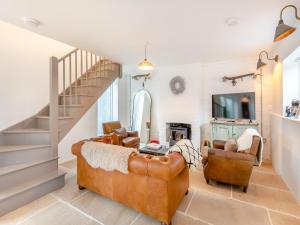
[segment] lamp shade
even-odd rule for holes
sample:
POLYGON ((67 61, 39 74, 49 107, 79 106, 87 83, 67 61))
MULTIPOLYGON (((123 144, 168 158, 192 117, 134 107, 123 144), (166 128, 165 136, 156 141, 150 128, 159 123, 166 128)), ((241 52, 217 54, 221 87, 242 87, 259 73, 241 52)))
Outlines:
POLYGON ((264 63, 259 57, 259 59, 257 63, 257 70, 262 68, 263 67, 267 65, 268 64, 264 63))
POLYGON ((143 60, 143 61, 138 64, 138 68, 141 70, 145 71, 152 70, 153 68, 153 64, 151 63, 146 59, 143 60))
POLYGON ((291 34, 296 30, 296 28, 289 26, 285 24, 284 23, 282 19, 280 21, 279 19, 278 27, 277 25, 274 38, 274 42, 280 41, 281 40, 285 38, 291 34))

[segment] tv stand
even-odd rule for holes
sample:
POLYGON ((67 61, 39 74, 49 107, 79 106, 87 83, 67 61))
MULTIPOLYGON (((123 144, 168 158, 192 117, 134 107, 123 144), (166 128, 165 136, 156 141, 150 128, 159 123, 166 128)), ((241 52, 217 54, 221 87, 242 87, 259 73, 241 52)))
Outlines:
POLYGON ((259 124, 254 121, 250 120, 245 121, 227 120, 213 120, 210 122, 211 126, 211 140, 227 140, 231 138, 239 138, 244 131, 248 128, 252 128, 258 130, 259 130, 259 124))

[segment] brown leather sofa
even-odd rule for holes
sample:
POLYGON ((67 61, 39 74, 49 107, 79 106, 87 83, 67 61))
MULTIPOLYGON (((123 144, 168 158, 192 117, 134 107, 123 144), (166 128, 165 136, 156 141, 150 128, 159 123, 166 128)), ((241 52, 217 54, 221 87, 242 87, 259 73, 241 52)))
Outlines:
POLYGON ((213 141, 213 149, 209 149, 208 153, 208 157, 203 159, 204 173, 205 179, 209 185, 209 180, 213 180, 234 185, 242 186, 244 192, 247 192, 247 189, 252 171, 252 169, 256 162, 257 155, 261 140, 259 136, 254 136, 253 139, 251 148, 249 153, 245 153, 228 151, 224 151, 225 141, 213 141))
MULTIPOLYGON (((128 166, 129 173, 125 174, 118 171, 106 171, 100 168, 92 168, 86 161, 81 154, 81 147, 84 143, 84 141, 72 145, 72 153, 77 156, 77 182, 80 189, 85 188, 111 199, 119 202, 127 206, 154 218, 158 220, 163 224, 171 225, 171 220, 185 194, 188 194, 189 180, 189 172, 184 159, 180 153, 173 153, 167 156, 155 156, 132 153, 129 159, 128 166)), ((95 138, 94 141, 100 140, 102 142, 107 140, 95 138)))
POLYGON ((121 127, 121 123, 118 121, 111 121, 113 122, 109 122, 103 123, 103 130, 104 134, 111 134, 114 140, 114 144, 115 143, 122 146, 136 148, 138 149, 140 144, 140 139, 138 136, 138 132, 136 131, 126 131, 125 136, 119 134, 114 131, 117 129, 123 128, 121 127))

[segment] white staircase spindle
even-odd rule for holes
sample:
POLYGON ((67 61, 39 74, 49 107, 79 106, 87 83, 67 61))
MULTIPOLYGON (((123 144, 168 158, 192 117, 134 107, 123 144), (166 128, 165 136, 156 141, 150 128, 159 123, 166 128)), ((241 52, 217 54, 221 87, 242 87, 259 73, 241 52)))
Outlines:
POLYGON ((50 60, 50 94, 49 115, 49 123, 51 140, 50 143, 52 151, 53 157, 57 157, 58 155, 58 107, 59 103, 58 101, 59 95, 58 74, 58 59, 55 57, 51 57, 50 60))
POLYGON ((75 92, 76 100, 76 104, 78 104, 78 92, 77 88, 78 76, 77 71, 78 73, 77 62, 77 50, 75 53, 75 92))
POLYGON ((70 86, 69 91, 70 89, 69 98, 69 105, 73 104, 72 103, 72 92, 73 94, 72 87, 73 89, 72 82, 72 58, 70 54, 69 56, 69 88, 70 86))
POLYGON ((66 91, 65 76, 65 57, 63 60, 63 116, 66 116, 66 91))

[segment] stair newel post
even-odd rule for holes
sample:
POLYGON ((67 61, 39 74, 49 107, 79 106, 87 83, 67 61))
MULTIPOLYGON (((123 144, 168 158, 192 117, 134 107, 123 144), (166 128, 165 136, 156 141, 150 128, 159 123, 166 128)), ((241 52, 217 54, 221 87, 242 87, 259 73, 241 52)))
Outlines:
POLYGON ((59 93, 58 74, 58 59, 55 57, 50 57, 50 88, 49 86, 50 94, 49 115, 50 138, 51 143, 50 143, 52 151, 53 156, 56 157, 58 156, 58 142, 59 138, 58 131, 58 110, 59 98, 58 91, 59 93))

